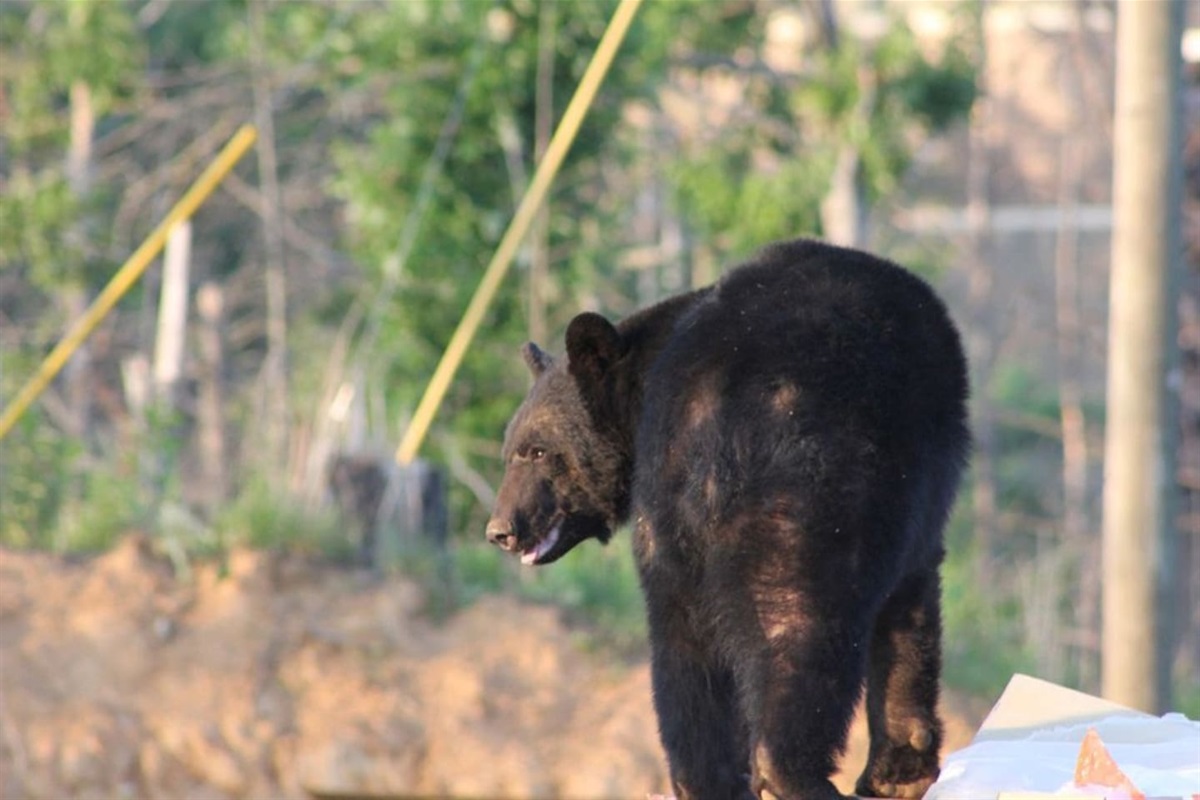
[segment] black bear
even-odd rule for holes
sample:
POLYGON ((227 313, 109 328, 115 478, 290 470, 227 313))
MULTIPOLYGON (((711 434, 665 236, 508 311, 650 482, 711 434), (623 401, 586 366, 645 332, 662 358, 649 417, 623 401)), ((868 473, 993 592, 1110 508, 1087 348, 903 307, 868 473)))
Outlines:
POLYGON ((865 682, 871 740, 868 763, 855 790, 866 796, 919 797, 937 777, 941 728, 937 713, 941 648, 939 565, 944 556, 943 531, 969 451, 967 368, 958 335, 943 304, 924 281, 888 261, 857 251, 801 240, 772 245, 710 287, 665 300, 614 325, 598 314, 581 313, 567 327, 565 364, 528 343, 523 353, 536 381, 507 428, 502 452, 506 467, 486 537, 528 564, 549 564, 589 537, 607 541, 614 527, 630 520, 649 622, 654 702, 674 792, 682 800, 773 796, 782 800, 842 797, 829 780, 865 682))

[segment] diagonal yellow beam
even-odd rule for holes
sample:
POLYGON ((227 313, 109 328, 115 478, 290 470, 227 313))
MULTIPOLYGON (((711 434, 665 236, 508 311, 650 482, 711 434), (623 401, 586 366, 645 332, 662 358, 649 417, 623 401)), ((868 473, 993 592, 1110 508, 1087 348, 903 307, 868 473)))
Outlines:
POLYGON ((225 147, 171 210, 159 225, 116 273, 90 306, 42 363, 39 368, 5 409, 0 419, 0 440, 10 431, 20 417, 54 378, 78 348, 90 335, 126 292, 135 284, 164 246, 171 231, 176 224, 191 217, 254 143, 258 133, 252 125, 243 125, 225 147))
POLYGON ((589 109, 642 0, 621 0, 578 86, 519 206, 485 272, 433 375, 396 452, 395 460, 402 465, 412 463, 451 382, 490 304, 572 143, 584 117, 589 109))

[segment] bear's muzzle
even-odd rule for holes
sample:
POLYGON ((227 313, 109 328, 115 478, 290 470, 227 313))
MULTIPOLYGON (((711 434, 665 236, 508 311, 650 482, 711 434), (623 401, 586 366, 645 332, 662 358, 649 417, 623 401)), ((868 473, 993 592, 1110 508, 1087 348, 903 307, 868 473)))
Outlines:
POLYGON ((485 533, 488 541, 506 551, 512 551, 516 548, 517 538, 512 521, 508 520, 493 518, 487 524, 485 533))

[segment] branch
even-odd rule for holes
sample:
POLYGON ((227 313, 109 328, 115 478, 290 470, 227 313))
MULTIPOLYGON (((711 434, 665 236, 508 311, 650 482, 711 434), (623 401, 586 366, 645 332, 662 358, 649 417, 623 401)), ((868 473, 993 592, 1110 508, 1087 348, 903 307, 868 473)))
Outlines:
MULTIPOLYGON (((330 262, 348 266, 354 263, 341 253, 329 247, 313 235, 306 231, 281 209, 280 213, 285 241, 292 249, 316 262, 330 262)), ((238 175, 231 173, 225 180, 222 187, 238 202, 253 211, 261 217, 263 205, 261 193, 241 179, 238 175)))

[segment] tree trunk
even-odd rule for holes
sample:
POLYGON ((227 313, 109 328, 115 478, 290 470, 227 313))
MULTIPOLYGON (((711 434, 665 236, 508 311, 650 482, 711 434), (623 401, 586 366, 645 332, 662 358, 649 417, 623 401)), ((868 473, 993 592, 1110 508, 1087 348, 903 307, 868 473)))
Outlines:
MULTIPOLYGON (((839 148, 829 190, 820 205, 820 215, 824 238, 832 244, 849 247, 861 247, 865 241, 866 215, 866 200, 862 182, 861 161, 857 142, 847 141, 839 148)), ((875 98, 875 77, 870 68, 861 63, 857 71, 858 98, 845 127, 847 131, 869 129, 870 119, 873 114, 875 98)))
POLYGON ((263 464, 268 475, 286 476, 288 461, 289 408, 288 401, 287 306, 286 257, 280 211, 281 199, 278 177, 269 68, 265 53, 263 1, 257 0, 248 4, 252 53, 254 112, 259 134, 256 145, 262 198, 261 216, 264 236, 267 336, 267 353, 262 367, 265 453, 263 464))
MULTIPOLYGON (((553 130, 553 85, 556 49, 557 12, 558 0, 542 0, 539 12, 539 40, 536 83, 534 151, 534 162, 540 162, 546 151, 553 130)), ((534 220, 531 234, 528 282, 528 309, 529 337, 531 341, 546 343, 548 335, 545 310, 546 283, 549 279, 549 224, 550 202, 548 197, 534 220)))
MULTIPOLYGON (((80 202, 90 192, 92 151, 96 118, 89 85, 83 79, 72 82, 69 93, 70 135, 66 166, 67 181, 72 195, 80 202)), ((81 441, 86 439, 92 427, 91 351, 87 342, 82 342, 63 369, 62 377, 71 436, 81 441)), ((69 327, 85 313, 89 303, 87 285, 82 264, 78 264, 59 297, 65 327, 69 327)), ((70 236, 78 243, 86 238, 85 222, 81 219, 73 224, 70 236)))
POLYGON ((862 203, 860 181, 860 163, 857 150, 853 145, 847 144, 839 148, 830 184, 830 189, 820 203, 820 215, 824 239, 832 244, 848 247, 858 247, 861 243, 861 213, 862 203))
POLYGON ((222 289, 216 283, 207 283, 198 290, 196 304, 200 324, 198 340, 200 360, 199 379, 199 398, 197 410, 197 435, 203 496, 202 502, 211 521, 221 509, 227 498, 231 477, 228 473, 228 460, 224 422, 224 370, 225 350, 223 326, 224 298, 222 289))
POLYGON ((1177 540, 1173 510, 1176 425, 1167 384, 1173 361, 1176 310, 1172 284, 1180 269, 1181 181, 1180 146, 1180 45, 1184 3, 1123 3, 1118 12, 1113 202, 1114 221, 1110 291, 1109 362, 1105 466, 1103 551, 1103 694, 1111 700, 1158 714, 1169 704, 1172 586, 1177 540))
MULTIPOLYGON (((989 191, 990 176, 991 114, 990 102, 986 96, 977 101, 970 125, 966 186, 967 214, 969 228, 967 241, 968 301, 966 343, 974 375, 973 385, 975 451, 973 457, 973 525, 976 547, 976 577, 982 587, 990 584, 996 547, 997 511, 995 465, 995 418, 990 396, 995 347, 992 323, 988 313, 992 288, 992 276, 987 254, 991 222, 989 191)), ((986 79, 986 48, 980 54, 979 74, 986 79)), ((982 24, 986 27, 986 8, 982 24)))
MULTIPOLYGON (((1079 639, 1085 646, 1074 646, 1078 656, 1079 679, 1083 688, 1097 689, 1097 654, 1085 643, 1098 641, 1098 573, 1087 511, 1088 479, 1088 458, 1085 415, 1083 405, 1081 345, 1082 337, 1078 275, 1078 227, 1076 211, 1081 181, 1081 161, 1080 146, 1074 133, 1085 120, 1076 105, 1069 113, 1059 147, 1058 227, 1054 261, 1055 276, 1057 371, 1062 443, 1062 520, 1061 539, 1071 560, 1079 563, 1079 574, 1075 624, 1082 635, 1079 639)), ((1062 81, 1062 96, 1067 103, 1078 96, 1077 80, 1062 81)), ((1064 76, 1071 68, 1065 59, 1061 66, 1064 76)))

